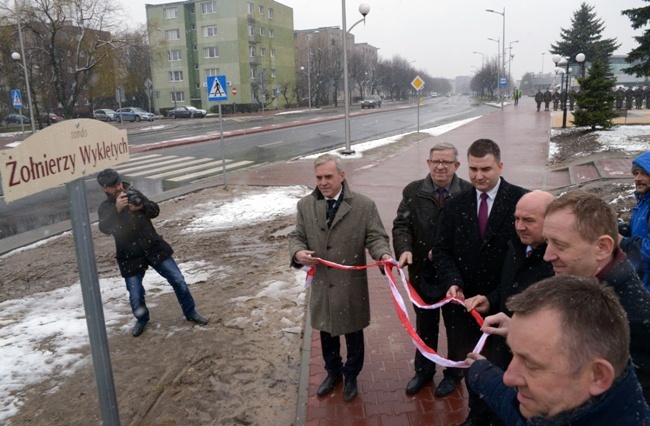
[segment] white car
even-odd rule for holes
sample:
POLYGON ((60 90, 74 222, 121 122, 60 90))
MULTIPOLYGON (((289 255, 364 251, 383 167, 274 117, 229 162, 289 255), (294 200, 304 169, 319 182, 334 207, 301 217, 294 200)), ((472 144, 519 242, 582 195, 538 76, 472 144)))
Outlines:
POLYGON ((111 109, 98 109, 93 112, 93 117, 98 120, 108 122, 115 120, 115 111, 111 109))

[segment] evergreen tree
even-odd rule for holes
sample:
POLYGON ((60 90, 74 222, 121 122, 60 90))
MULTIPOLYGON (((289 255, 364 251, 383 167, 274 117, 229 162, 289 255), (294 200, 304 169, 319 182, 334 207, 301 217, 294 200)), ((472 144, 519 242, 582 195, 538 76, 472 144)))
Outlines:
POLYGON ((613 110, 614 100, 614 96, 611 90, 615 83, 615 79, 611 79, 607 77, 607 71, 605 65, 602 60, 596 59, 592 64, 587 77, 578 79, 581 89, 576 95, 578 108, 574 113, 573 125, 578 126, 590 126, 593 131, 597 125, 605 129, 613 127, 613 120, 616 116, 616 112, 613 110))
POLYGON ((615 38, 607 39, 602 39, 602 34, 605 27, 603 21, 597 18, 594 8, 586 3, 582 3, 579 9, 575 11, 571 21, 572 25, 570 29, 561 28, 561 40, 551 46, 550 52, 553 54, 558 54, 564 57, 570 57, 572 61, 578 53, 583 53, 586 57, 586 61, 592 63, 599 58, 607 68, 608 67, 609 59, 614 51, 620 46, 615 38))
MULTIPOLYGON (((650 29, 646 29, 641 36, 634 36, 635 40, 640 44, 631 51, 626 59, 627 63, 632 63, 636 61, 640 61, 640 63, 624 69, 623 71, 630 74, 636 74, 637 77, 650 77, 650 29)), ((622 14, 627 15, 631 21, 633 29, 638 29, 650 23, 650 5, 645 7, 623 10, 622 14)), ((643 0, 647 2, 650 0, 643 0)))

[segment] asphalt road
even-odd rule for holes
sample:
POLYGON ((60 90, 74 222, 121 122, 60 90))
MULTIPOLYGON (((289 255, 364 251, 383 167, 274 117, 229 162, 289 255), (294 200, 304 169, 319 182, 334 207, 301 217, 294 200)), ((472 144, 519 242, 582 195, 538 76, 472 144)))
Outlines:
MULTIPOLYGON (((314 110, 301 113, 231 118, 223 121, 224 131, 245 130, 251 133, 224 139, 224 157, 233 162, 250 161, 250 165, 284 160, 345 145, 343 113, 341 109, 314 110), (280 129, 264 131, 270 125, 279 125, 280 129)), ((223 152, 219 135, 219 122, 217 118, 188 120, 161 120, 148 124, 131 125, 127 123, 123 125, 129 132, 129 145, 135 146, 179 139, 201 139, 201 142, 187 143, 156 150, 154 156, 173 164, 175 157, 190 157, 220 161, 223 152)), ((3 238, 69 219, 68 198, 65 187, 56 187, 11 203, 4 202, 4 197, 0 198, 0 246, 3 238)), ((352 144, 389 136, 416 131, 418 119, 418 110, 413 104, 386 104, 380 109, 363 111, 353 107, 350 122, 352 144)), ((458 97, 430 99, 419 108, 419 124, 421 129, 429 128, 494 111, 491 107, 473 104, 469 97, 458 97)), ((130 180, 149 197, 165 191, 168 187, 162 179, 150 178, 146 172, 130 180)), ((85 182, 89 212, 94 212, 105 196, 98 190, 93 175, 85 182)), ((152 162, 155 172, 157 159, 153 157, 152 162)), ((152 152, 131 156, 135 158, 152 152)))

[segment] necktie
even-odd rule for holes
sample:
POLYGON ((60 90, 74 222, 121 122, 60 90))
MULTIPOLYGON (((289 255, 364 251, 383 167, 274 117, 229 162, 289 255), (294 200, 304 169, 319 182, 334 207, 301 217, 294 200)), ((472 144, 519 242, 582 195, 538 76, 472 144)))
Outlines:
POLYGON ((335 208, 336 200, 332 199, 328 199, 330 200, 327 200, 327 216, 326 214, 328 228, 330 227, 332 222, 335 215, 335 208))
POLYGON ((478 215, 478 219, 479 229, 481 239, 483 238, 488 219, 488 207, 487 200, 488 196, 487 193, 481 193, 480 197, 481 199, 478 215))
POLYGON ((444 195, 445 189, 441 187, 439 187, 437 188, 438 196, 438 206, 441 207, 442 207, 445 198, 444 195))

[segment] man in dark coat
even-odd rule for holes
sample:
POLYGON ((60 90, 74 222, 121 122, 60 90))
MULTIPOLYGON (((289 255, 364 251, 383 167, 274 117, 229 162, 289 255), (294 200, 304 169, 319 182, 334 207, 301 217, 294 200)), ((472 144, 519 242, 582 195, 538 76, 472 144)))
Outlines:
POLYGON ((125 279, 132 311, 137 321, 131 333, 135 337, 141 335, 150 318, 148 309, 145 302, 145 290, 142 284, 146 269, 150 266, 169 282, 173 288, 186 319, 204 326, 208 321, 196 312, 193 298, 181 272, 172 256, 173 252, 172 248, 156 231, 151 220, 159 215, 160 210, 158 204, 150 200, 140 192, 130 187, 129 183, 123 182, 118 172, 112 169, 105 169, 98 174, 97 181, 107 196, 98 209, 100 231, 114 237, 116 246, 116 257, 121 274, 125 279))
MULTIPOLYGON (((473 188, 449 200, 442 211, 433 248, 433 261, 440 282, 445 284, 448 289, 447 295, 463 299, 482 294, 489 294, 497 288, 509 241, 516 236, 514 225, 514 215, 516 204, 527 190, 506 182, 501 176, 503 166, 498 145, 490 139, 478 139, 468 148, 468 169, 473 188)), ((463 361, 482 335, 472 316, 460 305, 448 304, 443 307, 443 315, 450 341, 448 358, 463 361)), ((465 424, 485 424, 491 421, 487 408, 474 393, 469 394, 470 414, 465 424)))
POLYGON ((550 103, 552 99, 552 95, 548 88, 544 93, 544 95, 545 111, 550 111, 549 106, 550 103))
POLYGON ((557 111, 559 102, 560 100, 560 94, 555 90, 552 95, 553 105, 553 110, 556 111, 557 111))
MULTIPOLYGON (((510 297, 522 292, 527 288, 545 278, 553 276, 553 266, 543 259, 546 247, 546 243, 543 234, 544 217, 548 206, 555 198, 552 194, 540 190, 536 190, 522 196, 517 204, 514 216, 517 236, 508 243, 508 250, 504 263, 498 288, 486 296, 478 295, 465 300, 467 310, 474 309, 484 316, 503 312, 510 316, 513 314, 507 309, 506 302, 510 297)), ((491 361, 505 371, 512 358, 511 353, 504 339, 499 336, 494 336, 487 341, 491 348, 491 361)))
MULTIPOLYGON (((429 251, 433 245, 439 213, 445 201, 461 192, 472 187, 470 183, 458 177, 455 173, 459 166, 458 151, 454 145, 442 142, 432 147, 427 160, 429 172, 425 178, 409 183, 403 190, 403 197, 398 208, 392 231, 394 251, 401 267, 408 267, 409 280, 415 289, 426 303, 436 303, 445 296, 445 290, 435 279, 435 272, 429 257, 429 251)), ((416 331, 425 343, 435 351, 438 347, 440 309, 424 309, 414 306, 416 317, 416 331)), ((436 367, 435 363, 425 357, 416 349, 414 364, 415 376, 408 382, 405 392, 410 395, 418 393, 426 383, 432 381, 436 367)), ((444 372, 444 378, 436 390, 436 396, 445 396, 453 391, 462 378, 462 370, 446 368, 444 372)))
POLYGON ((634 95, 634 91, 631 86, 626 89, 625 94, 626 109, 632 109, 633 105, 634 95))
POLYGON ((623 102, 625 98, 625 93, 622 87, 620 87, 616 90, 615 95, 615 99, 616 109, 619 110, 623 108, 623 102))
POLYGON ((586 277, 595 277, 611 286, 619 297, 621 304, 626 312, 631 332, 630 352, 646 401, 650 401, 650 294, 644 287, 630 262, 626 259, 626 255, 618 246, 618 227, 615 213, 609 205, 596 195, 579 190, 575 190, 564 195, 549 205, 544 222, 544 234, 548 244, 544 259, 552 264, 556 275, 576 275, 586 277))
POLYGON ((538 91, 535 95, 534 99, 537 105, 537 110, 539 113, 541 106, 542 101, 543 103, 543 95, 541 91, 541 90, 538 89, 538 91))
POLYGON ((591 278, 566 275, 549 278, 534 285, 508 301, 508 307, 515 313, 507 325, 507 339, 514 357, 505 373, 478 354, 469 354, 467 361, 470 365, 468 386, 481 396, 507 425, 562 425, 583 426, 650 425, 650 409, 644 400, 641 388, 629 359, 630 333, 624 309, 612 288, 591 278))
POLYGON ((295 267, 312 266, 316 267, 310 290, 309 302, 312 327, 320 331, 320 338, 327 376, 317 390, 318 397, 327 395, 345 378, 343 397, 344 401, 352 401, 357 395, 357 377, 362 370, 364 358, 364 342, 363 329, 370 324, 369 290, 366 270, 343 270, 320 264, 316 258, 350 266, 366 266, 366 248, 374 260, 387 260, 391 258, 389 240, 374 202, 365 196, 351 191, 347 183, 340 158, 333 155, 325 154, 318 157, 314 163, 317 188, 298 202, 296 228, 292 234, 289 247, 291 258, 291 265, 295 267), (344 365, 340 353, 340 335, 346 336, 347 358, 344 365))

